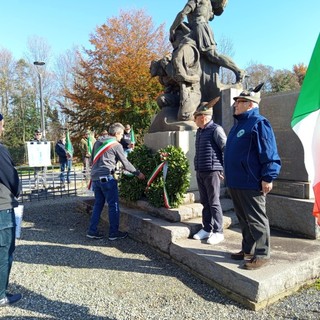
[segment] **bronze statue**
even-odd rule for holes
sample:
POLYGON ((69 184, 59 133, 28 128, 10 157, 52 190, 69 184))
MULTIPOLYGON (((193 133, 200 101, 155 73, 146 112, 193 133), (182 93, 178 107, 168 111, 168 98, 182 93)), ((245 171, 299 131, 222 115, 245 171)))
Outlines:
POLYGON ((158 61, 152 61, 150 71, 152 76, 159 76, 159 80, 165 87, 165 92, 157 98, 157 102, 161 110, 151 125, 149 132, 181 130, 197 129, 193 122, 193 114, 202 101, 210 101, 220 95, 221 88, 235 87, 242 88, 242 82, 245 74, 229 57, 217 54, 213 33, 209 26, 209 21, 213 20, 214 16, 218 16, 222 14, 228 0, 188 0, 183 10, 178 13, 170 29, 170 38, 173 48, 172 54, 158 61), (236 80, 236 84, 222 85, 219 80, 219 70, 221 66, 234 72, 236 80))

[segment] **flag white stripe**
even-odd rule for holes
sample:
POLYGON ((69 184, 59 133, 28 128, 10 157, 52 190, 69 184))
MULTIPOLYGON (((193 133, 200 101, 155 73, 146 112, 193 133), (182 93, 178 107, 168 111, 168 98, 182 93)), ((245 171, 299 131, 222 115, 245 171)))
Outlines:
POLYGON ((320 181, 320 110, 315 110, 317 111, 311 113, 299 122, 292 128, 299 138, 303 146, 304 152, 304 160, 306 169, 309 175, 310 180, 313 186, 320 181))

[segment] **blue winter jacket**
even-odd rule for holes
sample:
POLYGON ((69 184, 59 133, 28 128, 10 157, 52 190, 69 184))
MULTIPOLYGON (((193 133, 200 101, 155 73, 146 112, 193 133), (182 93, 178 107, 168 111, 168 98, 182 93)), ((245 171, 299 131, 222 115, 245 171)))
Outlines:
POLYGON ((268 120, 259 114, 259 108, 254 108, 242 114, 234 116, 238 121, 232 128, 228 136, 226 145, 224 162, 225 164, 225 175, 227 188, 261 190, 261 181, 271 182, 276 179, 280 171, 281 165, 281 161, 277 151, 277 147, 274 133, 268 120))

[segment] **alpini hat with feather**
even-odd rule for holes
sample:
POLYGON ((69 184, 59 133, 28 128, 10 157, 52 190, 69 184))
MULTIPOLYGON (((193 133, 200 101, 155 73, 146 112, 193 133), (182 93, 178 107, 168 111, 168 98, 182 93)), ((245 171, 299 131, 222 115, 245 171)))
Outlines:
POLYGON ((196 110, 193 115, 195 117, 199 115, 212 115, 213 113, 213 107, 220 99, 219 95, 218 97, 215 98, 208 102, 203 102, 200 104, 196 110))
POLYGON ((259 104, 261 100, 261 96, 260 91, 264 83, 262 83, 260 84, 254 88, 251 88, 247 90, 242 91, 239 96, 237 96, 233 98, 235 101, 241 98, 246 100, 255 102, 255 103, 259 104))

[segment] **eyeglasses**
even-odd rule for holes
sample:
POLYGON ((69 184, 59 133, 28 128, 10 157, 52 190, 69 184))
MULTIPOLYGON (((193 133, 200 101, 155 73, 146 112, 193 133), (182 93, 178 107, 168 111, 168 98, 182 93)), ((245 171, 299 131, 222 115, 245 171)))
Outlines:
POLYGON ((248 100, 236 100, 235 103, 243 103, 250 102, 248 100))
POLYGON ((42 133, 36 133, 36 135, 42 135, 42 133))

